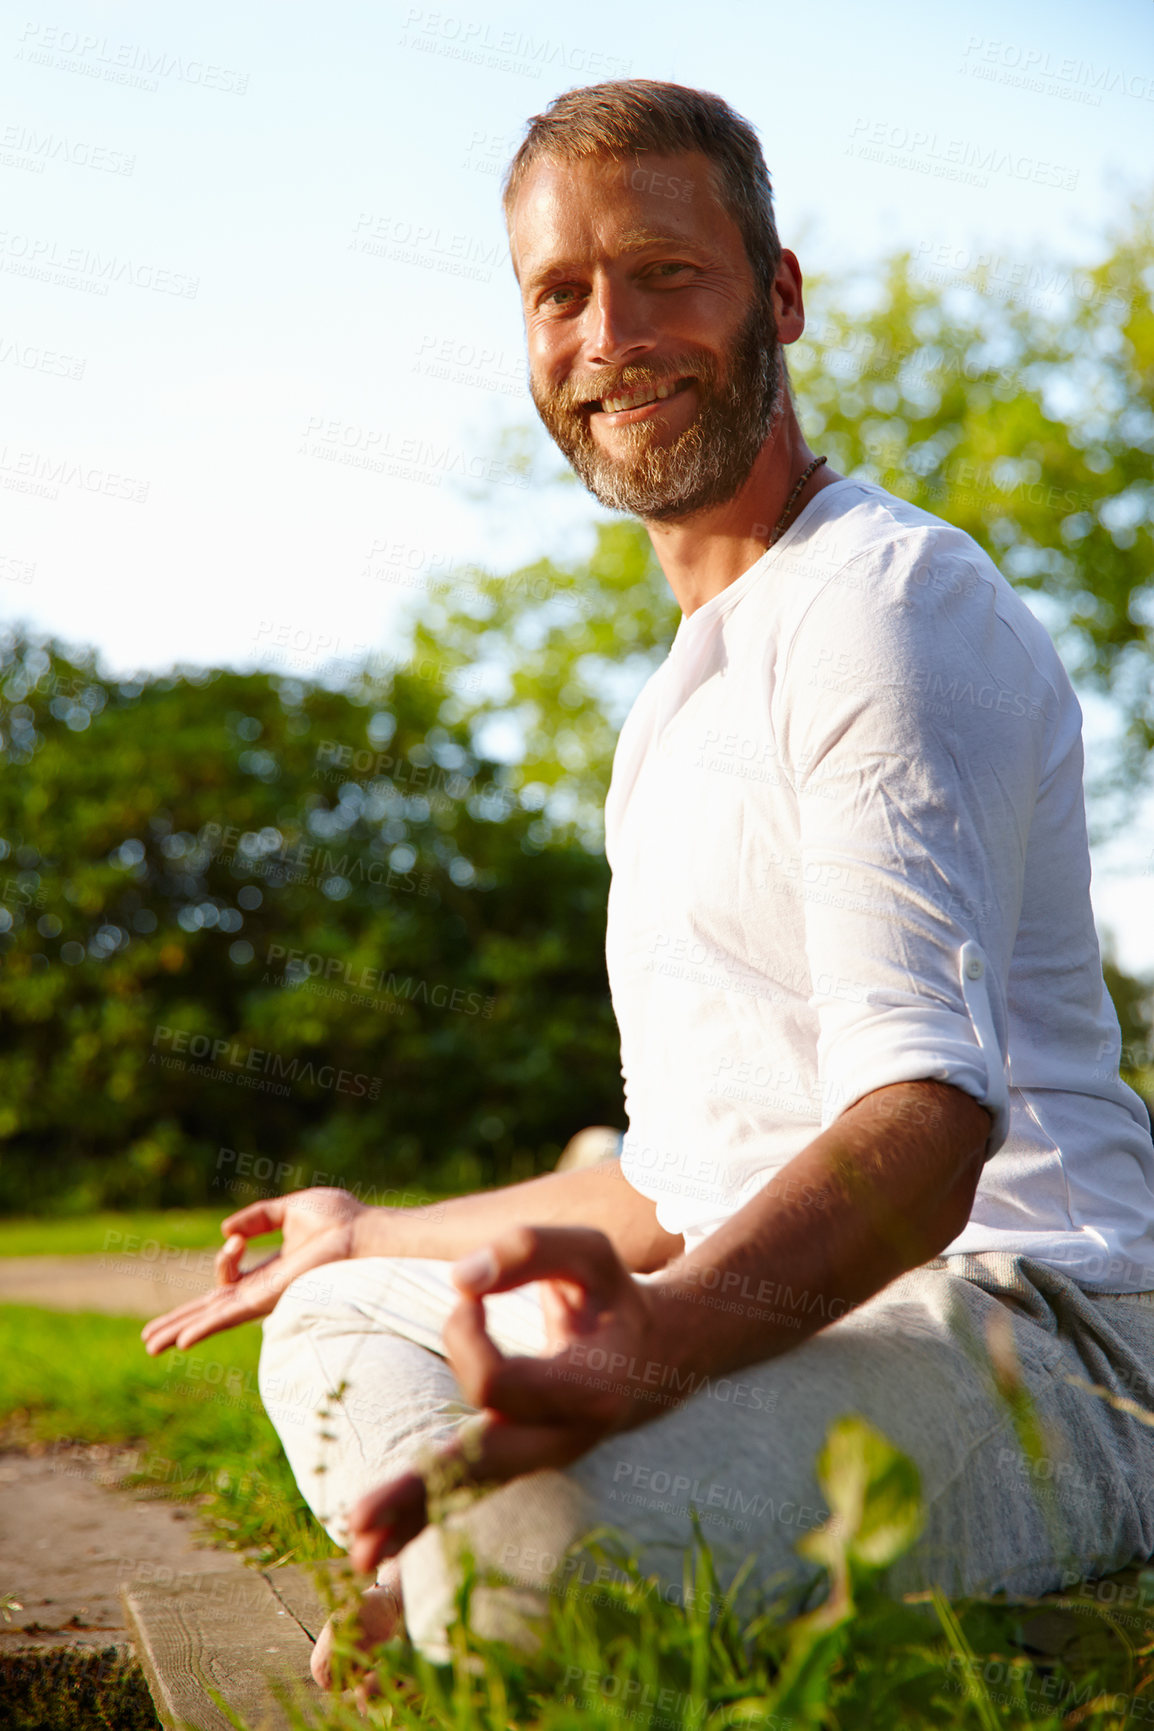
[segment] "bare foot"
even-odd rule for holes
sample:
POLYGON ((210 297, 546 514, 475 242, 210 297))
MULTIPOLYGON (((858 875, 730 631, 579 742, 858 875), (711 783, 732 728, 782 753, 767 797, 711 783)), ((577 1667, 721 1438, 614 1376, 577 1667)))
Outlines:
MULTIPOLYGON (((403 1628, 403 1613, 399 1563, 394 1561, 383 1566, 376 1586, 365 1591, 352 1619, 345 1613, 329 1618, 314 1646, 310 1666, 313 1679, 323 1688, 332 1688, 334 1681, 333 1659, 334 1624, 338 1624, 345 1642, 353 1634, 355 1648, 367 1654, 403 1628)), ((375 1694, 377 1690, 375 1675, 369 1672, 358 1682, 358 1693, 375 1694)))

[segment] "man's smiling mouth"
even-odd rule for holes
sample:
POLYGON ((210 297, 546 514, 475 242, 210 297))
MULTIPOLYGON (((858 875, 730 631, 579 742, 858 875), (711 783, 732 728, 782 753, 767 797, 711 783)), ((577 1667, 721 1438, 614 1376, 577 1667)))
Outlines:
POLYGON ((666 383, 640 386, 633 389, 592 401, 588 406, 592 412, 614 414, 638 408, 658 401, 662 401, 680 392, 692 382, 687 376, 666 383))

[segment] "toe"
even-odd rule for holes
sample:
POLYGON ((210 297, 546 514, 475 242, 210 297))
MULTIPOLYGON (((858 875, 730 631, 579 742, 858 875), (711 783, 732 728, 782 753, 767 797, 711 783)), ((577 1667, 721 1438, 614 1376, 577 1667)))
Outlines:
POLYGON ((332 1686, 331 1660, 333 1641, 333 1618, 329 1617, 314 1646, 310 1661, 310 1671, 314 1681, 321 1687, 327 1689, 332 1686))
MULTIPOLYGON (((331 1615, 317 1639, 310 1660, 310 1671, 314 1681, 323 1689, 334 1687, 334 1650, 339 1636, 347 1644, 351 1634, 356 1648, 366 1655, 399 1632, 404 1625, 398 1571, 395 1580, 392 1574, 382 1576, 375 1587, 368 1589, 359 1602, 351 1628, 347 1612, 331 1615)), ((369 1672, 358 1680, 358 1688, 377 1694, 376 1676, 369 1672)))

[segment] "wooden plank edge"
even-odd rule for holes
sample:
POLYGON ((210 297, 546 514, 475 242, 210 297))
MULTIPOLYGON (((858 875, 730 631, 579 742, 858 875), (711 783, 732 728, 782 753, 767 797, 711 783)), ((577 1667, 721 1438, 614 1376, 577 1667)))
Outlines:
POLYGON ((125 1610, 128 1628, 132 1631, 136 1656, 146 1680, 157 1715, 165 1731, 189 1731, 187 1723, 176 1716, 175 1709, 155 1660, 147 1624, 131 1583, 120 1585, 119 1594, 125 1610))
MULTIPOLYGON (((301 1687, 307 1679, 294 1671, 291 1655, 280 1650, 275 1663, 261 1664, 248 1650, 239 1669, 228 1639, 217 1634, 215 1646, 211 1630, 216 1618, 209 1614, 203 1622, 196 1616, 196 1589, 175 1596, 149 1580, 122 1585, 120 1592, 136 1641, 138 1656, 164 1731, 232 1731, 239 1718, 249 1731, 286 1731, 289 1722, 283 1700, 301 1700, 301 1687), (196 1659, 178 1675, 172 1672, 170 1654, 156 1650, 168 1632, 166 1625, 173 1618, 198 1635, 227 1676, 207 1677, 196 1659), (190 1716, 190 1693, 198 1697, 190 1716), (234 1692, 226 1678, 240 1686, 234 1692)), ((271 1591, 263 1574, 242 1569, 234 1583, 250 1603, 236 1607, 248 1644, 255 1634, 253 1623, 268 1623, 260 1639, 293 1645, 306 1639, 305 1631, 271 1591)))

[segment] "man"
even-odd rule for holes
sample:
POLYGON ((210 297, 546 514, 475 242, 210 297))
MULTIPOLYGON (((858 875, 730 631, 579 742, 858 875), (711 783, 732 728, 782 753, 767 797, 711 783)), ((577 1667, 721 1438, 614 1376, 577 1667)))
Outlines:
POLYGON ((509 1582, 477 1600, 483 1630, 514 1635, 571 1566, 562 1553, 602 1522, 623 1529, 672 1596, 698 1509, 725 1584, 751 1552, 750 1594, 779 1586, 796 1604, 815 1583, 795 1541, 824 1516, 813 1460, 833 1419, 860 1411, 917 1460, 926 1503, 926 1530, 894 1582, 1035 1593, 1154 1550, 1154 1432, 1084 1385, 1154 1404, 1154 1153, 1142 1104, 1118 1079, 1119 1031, 1104 985, 1089 904, 1079 711, 1048 637, 970 538, 872 485, 834 475, 801 435, 781 354, 804 330, 800 270, 775 234, 769 181, 753 129, 715 96, 633 80, 569 92, 533 121, 506 181, 506 211, 538 413, 580 476, 603 503, 641 516, 683 615, 670 655, 645 688, 621 732, 606 813, 611 882, 607 947, 630 1125, 620 1160, 426 1210, 365 1209, 342 1191, 311 1191, 242 1209, 226 1222, 218 1289, 147 1326, 152 1353, 266 1314, 261 1390, 307 1499, 363 1570, 380 1569, 362 1610, 366 1638, 388 1635, 402 1613, 417 1644, 442 1656, 455 1576, 448 1531, 509 1582), (990 1369, 985 1343, 1033 1401, 1049 1455, 1030 1467, 990 1369), (429 1527, 429 1493, 455 1474, 488 1492, 429 1527), (281 1227, 284 1248, 259 1274, 238 1273, 246 1240, 281 1227))

